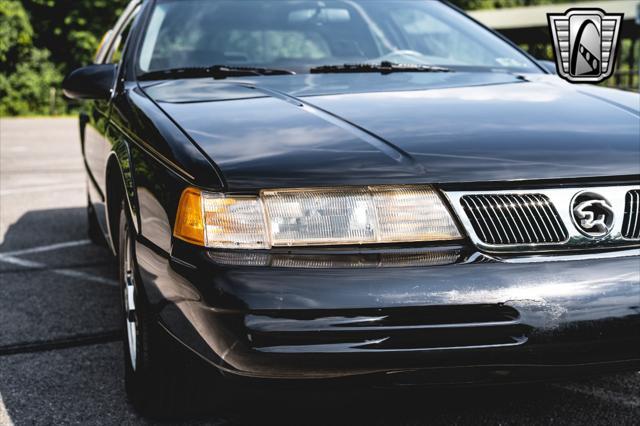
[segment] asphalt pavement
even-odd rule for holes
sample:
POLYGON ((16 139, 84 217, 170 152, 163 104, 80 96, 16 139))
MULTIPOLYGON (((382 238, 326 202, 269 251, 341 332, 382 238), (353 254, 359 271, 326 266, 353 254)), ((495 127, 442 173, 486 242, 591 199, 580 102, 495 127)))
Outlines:
MULTIPOLYGON (((86 236, 86 202, 85 181, 76 119, 66 118, 39 119, 0 119, 0 425, 45 424, 142 424, 151 423, 136 414, 124 395, 121 334, 118 328, 119 303, 115 263, 106 249, 91 245, 86 236)), ((187 419, 184 423, 225 425, 248 424, 347 424, 351 425, 494 424, 590 424, 638 425, 640 421, 640 372, 550 384, 434 391, 414 388, 397 390, 349 389, 334 391, 261 388, 250 394, 236 393, 230 401, 197 419, 187 419)))

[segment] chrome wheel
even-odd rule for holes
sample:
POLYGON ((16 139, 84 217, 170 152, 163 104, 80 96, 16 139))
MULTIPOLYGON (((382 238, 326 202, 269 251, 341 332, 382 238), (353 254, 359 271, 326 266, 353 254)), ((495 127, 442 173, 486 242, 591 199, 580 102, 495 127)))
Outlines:
POLYGON ((131 239, 127 231, 125 235, 125 241, 123 254, 124 256, 123 274, 124 308, 126 331, 128 342, 128 350, 132 368, 136 371, 137 355, 137 348, 138 326, 135 302, 135 281, 134 266, 131 239))

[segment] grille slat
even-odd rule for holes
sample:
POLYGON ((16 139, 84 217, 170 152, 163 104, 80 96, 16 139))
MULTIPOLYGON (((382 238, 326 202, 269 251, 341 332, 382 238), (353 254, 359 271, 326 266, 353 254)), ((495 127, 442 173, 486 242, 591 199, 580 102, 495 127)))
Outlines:
MULTIPOLYGON (((531 207, 528 201, 524 203, 524 207, 525 211, 530 216, 528 216, 535 226, 535 228, 531 227, 535 234, 536 229, 537 230, 536 237, 536 241, 545 241, 544 234, 537 219, 537 215, 531 207)), ((522 199, 528 200, 530 199, 523 195, 522 199)))
POLYGON ((537 197, 541 203, 541 207, 545 214, 547 218, 552 231, 556 239, 562 241, 561 234, 561 230, 559 233, 556 228, 557 220, 556 216, 551 208, 550 203, 548 199, 540 199, 543 197, 537 197))
MULTIPOLYGON (((495 245, 561 243, 567 240, 568 234, 555 208, 547 197, 541 194, 479 194, 477 195, 467 195, 461 198, 461 204, 477 235, 485 243, 495 245)), ((640 193, 637 199, 640 203, 640 193)))
MULTIPOLYGON (((470 200, 474 203, 473 209, 469 204, 467 200, 462 200, 463 205, 465 209, 471 212, 473 216, 473 219, 479 223, 478 216, 485 226, 479 228, 481 234, 482 240, 488 241, 487 233, 491 233, 489 232, 487 224, 482 215, 478 210, 477 206, 474 200, 470 200), (486 229, 486 234, 485 232, 486 229)), ((491 234, 491 240, 493 240, 493 236, 491 234)))
MULTIPOLYGON (((491 220, 489 215, 488 210, 479 199, 480 207, 478 207, 479 214, 483 219, 485 223, 487 232, 491 235, 491 241, 498 242, 498 233, 493 221, 491 220), (493 226, 489 226, 490 223, 493 226)), ((472 200, 475 206, 476 200, 472 200)))
POLYGON ((540 234, 539 242, 545 243, 549 241, 548 233, 544 233, 546 228, 541 221, 542 216, 538 206, 537 205, 537 201, 533 198, 527 195, 523 195, 523 198, 528 209, 531 211, 532 217, 540 234))
POLYGON ((554 211, 553 207, 549 201, 547 199, 546 205, 548 213, 552 218, 554 227, 559 238, 563 238, 563 229, 564 229, 559 217, 554 211))
POLYGON ((500 219, 496 209, 488 198, 482 196, 483 203, 487 208, 486 212, 493 225, 495 231, 501 244, 503 242, 503 237, 508 238, 506 230, 500 219), (491 209, 491 214, 489 214, 488 209, 491 209), (499 226, 494 225, 497 222, 499 226))
POLYGON ((515 238, 515 233, 517 233, 520 241, 526 241, 520 227, 516 222, 514 215, 512 211, 511 204, 508 200, 506 196, 498 196, 498 198, 502 204, 502 210, 507 212, 506 216, 512 232, 515 238))
POLYGON ((541 212, 542 223, 544 226, 546 231, 549 238, 549 242, 556 241, 553 239, 558 237, 553 231, 552 221, 546 211, 544 204, 537 195, 533 197, 536 199, 536 206, 541 212))
MULTIPOLYGON (((527 237, 527 243, 533 243, 534 240, 529 233, 528 229, 532 228, 529 221, 529 226, 527 226, 521 216, 519 210, 515 208, 517 205, 517 199, 514 203, 514 198, 508 195, 506 197, 508 200, 511 207, 516 214, 518 218, 519 222, 519 226, 525 233, 527 237)), ((526 216, 523 212, 523 216, 526 217, 526 216)))
POLYGON ((544 242, 549 242, 549 243, 553 242, 553 237, 549 229, 549 219, 546 215, 538 199, 533 195, 531 197, 533 205, 537 213, 536 219, 539 224, 539 226, 543 231, 544 238, 544 242))
POLYGON ((488 198, 494 207, 495 206, 498 213, 498 219, 509 236, 510 238, 517 239, 514 231, 511 225, 508 220, 503 208, 499 200, 492 196, 488 198))
POLYGON ((624 235, 628 238, 631 234, 632 228, 632 224, 633 222, 631 216, 632 212, 631 211, 631 205, 635 199, 633 192, 629 192, 626 196, 625 207, 625 216, 623 226, 624 231, 624 235))
POLYGON ((634 240, 640 239, 640 190, 635 190, 627 192, 625 200, 625 213, 622 230, 624 238, 634 240))
POLYGON ((633 231, 631 234, 631 238, 640 238, 640 191, 634 191, 636 202, 634 210, 634 217, 635 219, 633 225, 633 231))

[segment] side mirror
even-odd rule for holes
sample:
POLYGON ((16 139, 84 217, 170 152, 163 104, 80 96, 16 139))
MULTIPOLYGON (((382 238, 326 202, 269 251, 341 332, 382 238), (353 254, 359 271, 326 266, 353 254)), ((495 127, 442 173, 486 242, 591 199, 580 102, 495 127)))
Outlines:
POLYGON ((74 70, 63 81, 62 85, 64 93, 68 98, 75 99, 83 99, 106 100, 110 98, 117 74, 117 65, 113 64, 94 64, 74 70))
POLYGON ((553 74, 557 74, 557 72, 556 63, 552 61, 546 60, 537 60, 538 64, 542 66, 544 69, 553 74))

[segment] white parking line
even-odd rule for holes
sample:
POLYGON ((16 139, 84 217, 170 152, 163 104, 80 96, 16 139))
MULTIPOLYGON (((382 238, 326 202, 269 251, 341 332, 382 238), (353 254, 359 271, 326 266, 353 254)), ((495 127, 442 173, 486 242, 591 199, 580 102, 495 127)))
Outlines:
POLYGON ((42 246, 35 247, 31 248, 7 252, 0 252, 0 259, 4 256, 18 256, 28 254, 38 253, 55 250, 73 247, 91 244, 91 240, 76 240, 78 241, 73 241, 42 246))
MULTIPOLYGON (((52 269, 51 272, 59 275, 76 278, 83 280, 96 282, 112 286, 117 286, 120 284, 115 280, 106 278, 74 270, 61 268, 59 269, 52 269)), ((0 262, 2 262, 33 269, 38 269, 47 268, 46 264, 41 263, 6 255, 0 255, 0 262)))
POLYGON ((0 393, 0 425, 13 426, 14 426, 14 424, 3 401, 2 395, 0 393))
POLYGON ((577 393, 597 398, 607 402, 614 403, 631 408, 636 408, 640 407, 640 398, 630 395, 622 394, 598 387, 579 384, 567 384, 565 385, 554 385, 555 387, 577 393))

